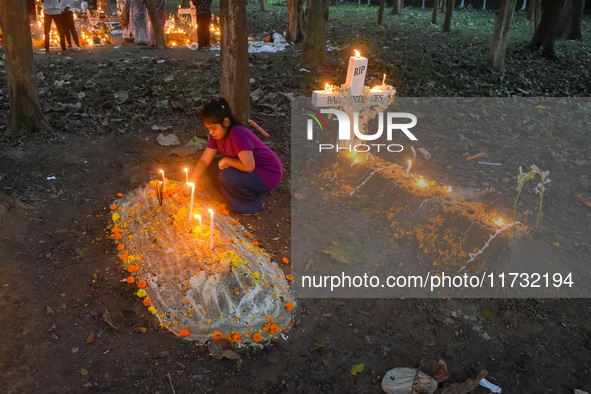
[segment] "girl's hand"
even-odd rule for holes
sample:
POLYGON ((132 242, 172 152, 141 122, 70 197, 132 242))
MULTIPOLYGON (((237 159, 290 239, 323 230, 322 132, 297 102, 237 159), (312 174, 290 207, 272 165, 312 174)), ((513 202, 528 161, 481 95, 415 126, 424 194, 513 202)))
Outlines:
POLYGON ((226 157, 223 157, 223 158, 219 160, 218 165, 219 169, 221 170, 225 169, 229 167, 229 165, 228 161, 226 157))

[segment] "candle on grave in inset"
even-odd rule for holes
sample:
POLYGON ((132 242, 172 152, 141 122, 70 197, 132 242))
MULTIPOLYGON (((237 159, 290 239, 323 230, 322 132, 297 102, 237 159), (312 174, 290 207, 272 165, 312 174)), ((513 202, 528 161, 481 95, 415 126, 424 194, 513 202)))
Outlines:
POLYGON ((203 233, 202 226, 202 218, 200 214, 195 214, 194 216, 197 220, 198 218, 199 223, 199 227, 201 235, 203 233))
POLYGON ((406 170, 407 173, 410 173, 411 168, 412 164, 412 160, 409 159, 408 162, 408 166, 406 170))
POLYGON ((355 49, 355 56, 351 56, 349 60, 347 75, 346 79, 346 83, 350 88, 351 95, 354 96, 363 94, 364 85, 368 62, 367 58, 360 56, 359 52, 355 49))
POLYGON ((162 190, 164 190, 165 186, 165 180, 164 171, 162 170, 160 170, 160 172, 162 176, 162 190))
POLYGON ((188 173, 188 169, 186 168, 184 169, 186 176, 186 181, 188 184, 189 180, 188 173))
POLYGON ((214 213, 213 209, 209 209, 210 217, 210 249, 213 250, 214 246, 214 213))
POLYGON ((191 187, 191 199, 189 216, 190 220, 193 218, 193 213, 192 215, 193 210, 194 200, 195 184, 191 182, 187 182, 187 185, 191 187))
POLYGON ((386 75, 387 74, 383 74, 383 78, 382 87, 385 87, 386 75))

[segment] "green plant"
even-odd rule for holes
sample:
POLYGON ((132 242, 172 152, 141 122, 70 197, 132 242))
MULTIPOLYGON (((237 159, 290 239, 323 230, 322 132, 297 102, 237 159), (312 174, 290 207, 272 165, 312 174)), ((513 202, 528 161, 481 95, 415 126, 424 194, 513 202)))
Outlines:
POLYGON ((543 201, 543 197, 546 185, 546 184, 550 183, 549 171, 542 171, 536 166, 532 164, 530 173, 538 174, 540 177, 540 181, 533 190, 540 195, 540 199, 538 216, 537 218, 536 229, 539 229, 540 227, 543 214, 542 209, 543 201))
POLYGON ((546 184, 550 183, 549 171, 542 171, 535 165, 531 165, 531 170, 527 173, 523 173, 521 165, 519 168, 519 172, 517 180, 518 184, 517 191, 517 195, 514 201, 512 235, 513 235, 515 231, 517 203, 521 194, 525 182, 534 178, 537 173, 540 177, 540 181, 534 189, 535 192, 540 195, 539 211, 536 225, 536 229, 540 228, 542 218, 543 196, 546 184))

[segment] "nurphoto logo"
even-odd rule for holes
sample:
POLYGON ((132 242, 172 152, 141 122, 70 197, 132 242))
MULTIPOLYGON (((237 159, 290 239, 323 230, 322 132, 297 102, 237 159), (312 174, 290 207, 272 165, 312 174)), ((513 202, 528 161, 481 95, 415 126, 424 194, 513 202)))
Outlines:
POLYGON ((352 152, 365 152, 385 150, 394 153, 402 152, 405 148, 400 144, 392 143, 395 131, 401 131, 409 140, 414 141, 418 140, 409 129, 417 125, 417 120, 416 116, 410 113, 400 112, 390 112, 386 113, 386 125, 384 128, 384 112, 378 113, 378 129, 372 134, 365 134, 360 130, 359 123, 359 112, 353 112, 353 122, 351 122, 349 115, 344 111, 333 109, 321 109, 320 113, 310 108, 304 108, 304 114, 312 117, 307 120, 307 140, 313 140, 314 136, 314 124, 317 124, 321 131, 329 129, 326 121, 322 114, 331 114, 335 115, 338 122, 338 135, 337 140, 341 142, 334 144, 318 143, 318 152, 329 151, 334 151, 338 152, 344 150, 352 152), (355 141, 375 141, 381 138, 384 133, 385 128, 386 139, 388 143, 373 143, 369 144, 365 143, 352 144, 346 142, 355 139, 355 141), (400 119, 406 119, 411 122, 400 123, 400 119))

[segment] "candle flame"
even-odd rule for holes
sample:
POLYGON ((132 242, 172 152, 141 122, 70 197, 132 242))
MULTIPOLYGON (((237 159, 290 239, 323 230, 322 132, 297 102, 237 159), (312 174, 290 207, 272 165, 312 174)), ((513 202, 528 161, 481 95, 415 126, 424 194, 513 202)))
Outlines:
POLYGON ((193 187, 196 185, 192 182, 186 182, 186 184, 192 187, 193 187))
POLYGON ((505 224, 504 220, 502 218, 498 218, 494 223, 499 226, 504 226, 505 224))
POLYGON ((209 208, 211 209, 208 209, 209 212, 212 216, 214 212, 213 209, 209 208))
POLYGON ((355 54, 354 58, 355 57, 356 58, 360 58, 361 56, 359 52, 360 51, 354 50, 355 54))
POLYGON ((200 214, 196 214, 195 213, 194 218, 200 220, 201 219, 201 215, 200 214))
POLYGON ((329 83, 327 82, 325 86, 325 90, 328 91, 329 89, 329 83))

